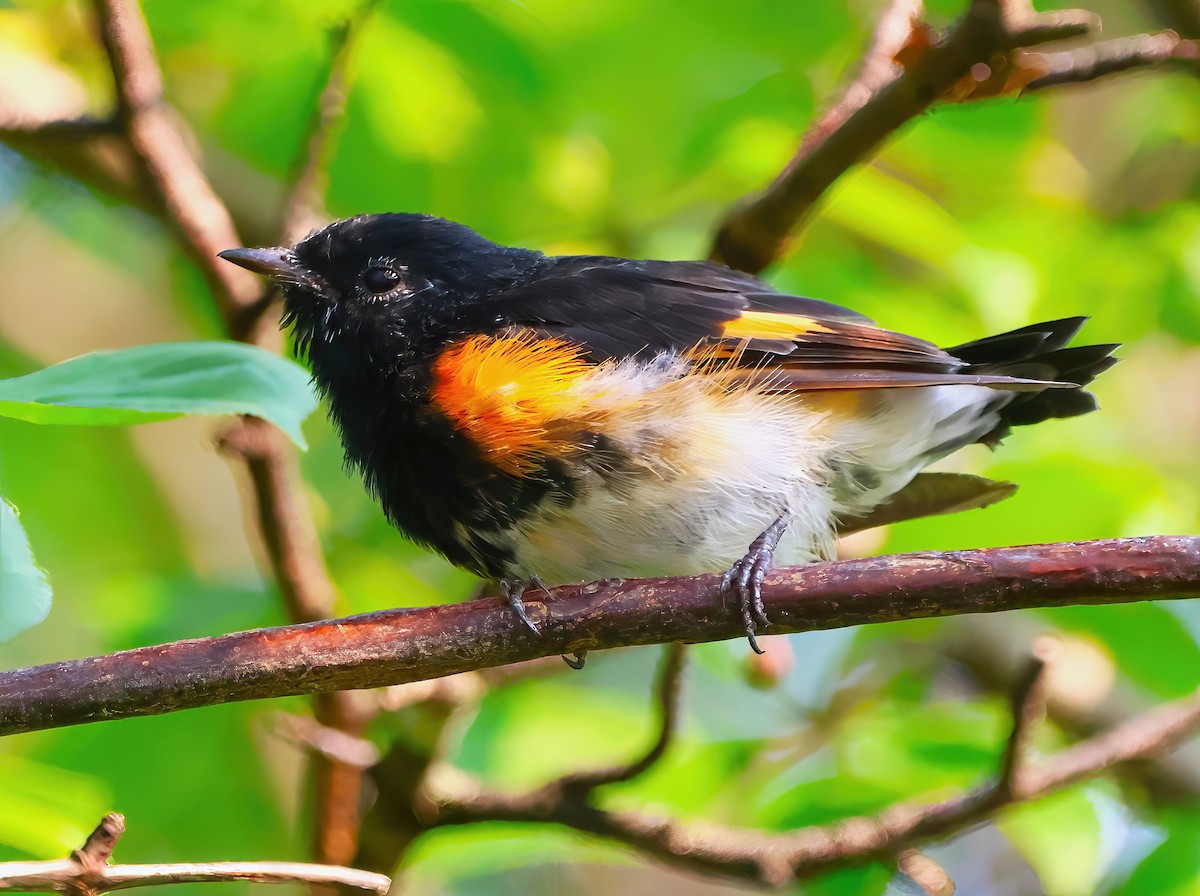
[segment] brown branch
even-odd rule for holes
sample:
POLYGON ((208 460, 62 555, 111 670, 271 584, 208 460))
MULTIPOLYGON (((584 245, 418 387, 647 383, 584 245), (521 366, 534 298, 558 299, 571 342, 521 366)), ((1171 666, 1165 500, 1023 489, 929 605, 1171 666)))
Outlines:
POLYGON ((677 728, 681 687, 686 655, 685 646, 678 641, 667 645, 659 675, 656 690, 656 700, 659 716, 659 730, 655 741, 644 755, 630 762, 609 768, 571 774, 550 786, 572 791, 584 797, 601 786, 630 781, 648 771, 665 753, 677 728))
POLYGON ((90 895, 115 890, 180 883, 245 881, 263 883, 300 883, 334 885, 371 892, 384 896, 392 884, 385 875, 344 867, 285 862, 230 862, 142 865, 109 865, 108 861, 117 842, 125 829, 123 816, 114 813, 105 816, 81 849, 74 851, 70 858, 50 861, 0 863, 0 891, 33 892, 65 892, 90 895))
POLYGON ((359 8, 330 31, 331 55, 327 76, 308 126, 305 152, 296 160, 290 180, 291 186, 282 217, 280 245, 289 245, 304 237, 321 220, 328 177, 326 173, 334 145, 343 125, 349 93, 349 71, 359 36, 379 0, 363 0, 359 8))
POLYGON ((923 11, 922 0, 892 0, 879 22, 857 78, 848 87, 843 97, 809 129, 793 159, 769 188, 759 196, 732 209, 715 235, 710 257, 732 267, 755 273, 767 266, 781 250, 787 235, 804 217, 828 187, 858 159, 869 154, 885 135, 901 124, 897 121, 873 137, 870 127, 864 128, 864 107, 877 106, 876 96, 897 77, 899 69, 895 60, 910 39, 923 11), (842 163, 837 157, 847 129, 854 138, 852 142, 865 144, 842 163), (831 139, 836 146, 825 149, 831 139))
POLYGON ((259 529, 264 539, 267 556, 289 617, 293 622, 309 622, 327 618, 332 614, 337 594, 324 562, 320 539, 301 486, 297 460, 284 434, 276 428, 257 418, 243 418, 225 430, 218 441, 221 450, 244 461, 250 474, 255 496, 259 529))
POLYGON ((972 0, 962 19, 942 38, 920 20, 920 3, 894 0, 882 17, 873 44, 865 55, 860 74, 841 99, 809 130, 789 165, 764 191, 732 208, 716 232, 710 258, 755 274, 777 259, 792 234, 806 222, 829 187, 850 168, 871 157, 888 137, 941 100, 979 99, 1018 91, 1027 85, 1035 90, 1063 83, 1089 80, 1136 68, 1191 60, 1196 45, 1175 36, 1149 35, 1102 43, 1076 51, 1045 55, 1023 53, 1022 48, 1084 35, 1099 28, 1095 14, 1075 9, 1037 14, 1026 0, 972 0), (1044 65, 1046 73, 1032 69, 1044 65))
POLYGON ((1035 655, 1030 660, 1013 691, 1011 713, 1013 724, 1000 767, 997 790, 1009 798, 1020 791, 1028 759, 1027 755, 1036 726, 1045 718, 1045 692, 1044 683, 1045 661, 1043 657, 1035 655))
POLYGON ((1033 91, 1073 83, 1086 82, 1135 69, 1174 64, 1200 72, 1200 44, 1195 40, 1185 40, 1171 30, 1154 34, 1145 34, 1099 42, 1079 49, 1049 54, 1033 54, 1031 63, 1045 73, 1028 84, 1024 90, 1033 91))
POLYGON ((94 0, 102 39, 111 66, 116 90, 117 117, 153 194, 161 197, 170 222, 175 226, 181 244, 203 273, 227 319, 259 298, 261 289, 254 276, 242 271, 231 271, 214 256, 223 249, 241 244, 229 212, 208 182, 185 142, 178 117, 162 98, 162 80, 146 24, 136 0, 94 0))
MULTIPOLYGON (((305 499, 294 454, 280 431, 259 420, 247 419, 225 433, 224 444, 245 459, 254 484, 260 523, 273 569, 292 622, 307 622, 331 616, 337 595, 325 564, 319 535, 305 499)), ((305 152, 297 162, 280 227, 280 242, 291 243, 317 222, 326 188, 325 169, 344 116, 348 94, 348 71, 358 36, 378 0, 364 0, 362 6, 331 32, 333 51, 326 79, 309 125, 305 152)), ((358 849, 364 764, 328 750, 315 750, 312 768, 315 796, 313 854, 321 860, 341 864, 351 861, 358 849)), ((315 695, 313 725, 324 734, 322 742, 359 743, 372 713, 343 692, 329 692, 315 695)), ((274 291, 270 289, 255 302, 240 308, 227 317, 231 334, 237 338, 260 331, 274 291)))
MULTIPOLYGON (((96 0, 95 5, 116 88, 117 121, 143 171, 147 193, 159 198, 181 244, 208 279, 231 336, 242 341, 268 345, 276 338, 276 328, 262 317, 267 303, 255 277, 221 262, 216 256, 220 250, 241 244, 230 213, 211 186, 185 141, 179 120, 162 98, 162 80, 145 20, 135 0, 96 0)), ((332 615, 336 593, 325 566, 317 531, 304 496, 294 455, 282 433, 259 419, 245 418, 224 433, 222 445, 245 461, 253 484, 257 515, 270 563, 293 622, 311 621, 332 615)), ((314 855, 323 860, 341 865, 355 854, 362 769, 318 753, 313 760, 316 796, 314 855)), ((315 699, 316 722, 352 737, 360 735, 367 721, 348 694, 326 692, 315 699)))
MULTIPOLYGON (((1153 704, 1130 684, 1116 679, 1104 694, 1081 694, 1076 677, 1097 673, 1061 668, 1062 664, 1072 667, 1083 660, 1071 658, 1075 651, 1054 636, 1045 634, 1043 625, 1028 617, 1011 615, 1004 618, 962 617, 947 629, 939 647, 952 662, 964 668, 986 691, 1011 693, 1027 669, 1031 650, 1047 657, 1048 673, 1043 680, 1047 716, 1072 739, 1082 740, 1121 725, 1130 718, 1146 711, 1153 704), (1049 642, 1055 646, 1051 653, 1039 646, 1049 642)), ((1200 801, 1200 743, 1170 755, 1157 757, 1154 762, 1122 768, 1120 782, 1129 781, 1128 797, 1135 805, 1142 800, 1156 806, 1200 801)))
MULTIPOLYGON (((524 629, 504 601, 490 599, 445 606, 386 611, 342 619, 229 634, 0 673, 0 734, 168 712, 225 702, 396 684, 582 650, 682 641, 700 642, 741 637, 741 625, 721 599, 718 575, 569 585, 529 597, 526 607, 543 632, 537 637, 524 629)), ((1063 544, 889 556, 775 570, 765 579, 763 593, 774 633, 817 630, 888 621, 1025 608, 1189 598, 1200 595, 1200 537, 1164 536, 1063 544)))
POLYGON ((1122 762, 1163 754, 1200 730, 1200 692, 1145 713, 1127 723, 1063 751, 1044 762, 1014 774, 1019 747, 1028 734, 1036 675, 1031 674, 1014 697, 1014 731, 1006 748, 1000 774, 993 783, 956 798, 935 805, 895 805, 876 817, 845 819, 833 825, 808 827, 785 835, 708 825, 688 825, 627 812, 605 811, 544 789, 523 796, 485 791, 473 782, 449 782, 442 793, 428 795, 433 811, 430 825, 456 825, 490 820, 558 824, 630 846, 642 854, 688 871, 748 881, 771 888, 789 887, 795 880, 873 859, 886 859, 922 844, 957 834, 985 821, 1012 804, 1028 801, 1104 772, 1122 762))

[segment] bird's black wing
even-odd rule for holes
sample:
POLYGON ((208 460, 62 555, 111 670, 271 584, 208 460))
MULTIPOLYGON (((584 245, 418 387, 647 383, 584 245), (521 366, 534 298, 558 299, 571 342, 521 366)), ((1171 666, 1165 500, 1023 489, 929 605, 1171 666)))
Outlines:
POLYGON ((663 352, 690 352, 712 358, 714 349, 726 349, 731 362, 756 375, 769 375, 773 388, 790 391, 919 386, 967 382, 1019 389, 1031 380, 965 371, 967 363, 923 340, 881 329, 863 315, 825 301, 782 294, 756 278, 707 262, 634 261, 601 257, 566 257, 550 259, 540 278, 497 297, 495 308, 504 321, 582 346, 592 362, 632 356, 651 357, 663 352))

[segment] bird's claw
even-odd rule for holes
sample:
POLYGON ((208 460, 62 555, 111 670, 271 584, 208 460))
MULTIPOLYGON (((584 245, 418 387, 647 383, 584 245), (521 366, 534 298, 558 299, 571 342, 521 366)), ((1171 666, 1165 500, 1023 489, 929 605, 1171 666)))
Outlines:
MULTIPOLYGON (((522 623, 535 635, 541 634, 538 626, 528 615, 523 599, 523 595, 527 588, 527 584, 525 580, 518 578, 509 581, 501 581, 500 585, 503 595, 522 623)), ((534 577, 529 581, 546 591, 540 579, 534 577)))
MULTIPOLYGON (((532 575, 526 581, 519 578, 500 582, 501 590, 505 598, 522 623, 535 635, 541 636, 540 627, 529 617, 523 600, 523 596, 529 586, 535 587, 548 594, 550 589, 540 577, 532 575)), ((583 670, 586 660, 587 650, 581 650, 562 657, 565 663, 574 670, 583 670)))
POLYGON ((770 626, 762 596, 762 583, 766 573, 773 564, 775 550, 787 527, 789 516, 785 514, 780 517, 752 543, 747 554, 735 563, 724 575, 722 581, 722 593, 733 592, 738 598, 741 618, 751 649, 758 654, 764 654, 764 650, 759 647, 756 636, 759 627, 770 626))

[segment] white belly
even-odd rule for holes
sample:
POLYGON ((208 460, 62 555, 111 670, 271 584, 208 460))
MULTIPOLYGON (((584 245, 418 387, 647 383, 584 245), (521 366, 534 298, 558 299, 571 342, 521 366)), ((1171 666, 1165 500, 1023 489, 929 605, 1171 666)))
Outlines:
POLYGON ((596 470, 577 462, 568 466, 580 484, 574 500, 565 506, 548 503, 507 533, 506 540, 515 557, 514 575, 537 575, 550 585, 601 579, 692 574, 725 570, 746 553, 750 543, 785 512, 792 520, 775 556, 779 565, 795 565, 832 556, 838 514, 862 514, 896 492, 933 459, 929 449, 957 438, 973 442, 982 421, 974 412, 997 394, 993 390, 968 385, 852 393, 770 396, 748 391, 716 392, 695 376, 650 390, 667 393, 665 401, 636 401, 612 415, 604 433, 632 459, 624 471, 596 470))

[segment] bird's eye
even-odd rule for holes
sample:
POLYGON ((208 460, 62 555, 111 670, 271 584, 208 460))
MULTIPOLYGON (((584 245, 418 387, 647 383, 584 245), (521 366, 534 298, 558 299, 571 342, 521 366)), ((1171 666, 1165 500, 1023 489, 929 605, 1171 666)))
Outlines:
POLYGON ((390 267, 377 266, 369 269, 363 274, 363 283, 370 292, 376 295, 381 295, 391 291, 398 283, 400 279, 399 273, 390 267))

